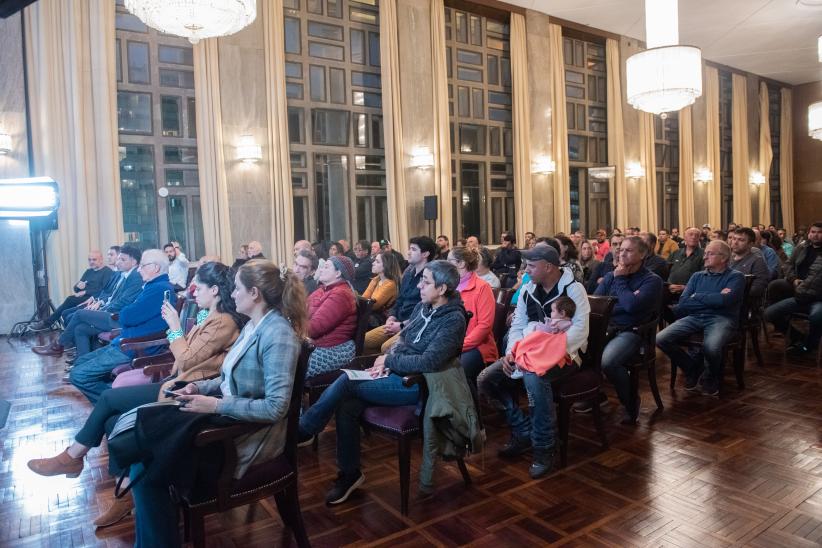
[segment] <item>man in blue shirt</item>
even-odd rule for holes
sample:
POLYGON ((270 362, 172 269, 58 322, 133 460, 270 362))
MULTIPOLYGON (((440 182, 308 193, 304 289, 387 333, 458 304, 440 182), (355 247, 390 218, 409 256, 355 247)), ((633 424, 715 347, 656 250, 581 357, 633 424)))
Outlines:
POLYGON ((637 354, 642 341, 635 328, 657 317, 660 307, 663 283, 661 278, 644 267, 644 261, 650 250, 645 240, 638 236, 631 236, 624 239, 618 249, 612 249, 616 260, 613 272, 607 273, 595 291, 595 295, 617 297, 617 302, 612 313, 608 328, 609 341, 604 348, 601 365, 606 376, 613 385, 626 412, 622 424, 632 424, 636 422, 640 409, 638 397, 635 402, 631 392, 630 377, 625 365, 637 354))
POLYGON ((718 395, 721 379, 722 361, 725 347, 732 336, 737 325, 744 292, 745 279, 743 274, 729 267, 731 248, 722 240, 713 240, 705 247, 704 258, 705 270, 693 274, 673 311, 679 319, 659 333, 656 340, 658 347, 669 356, 673 365, 682 369, 686 377, 685 389, 689 391, 701 390, 702 394, 713 396, 718 395), (695 333, 703 333, 702 351, 695 356, 690 354, 681 346, 682 342, 695 333))

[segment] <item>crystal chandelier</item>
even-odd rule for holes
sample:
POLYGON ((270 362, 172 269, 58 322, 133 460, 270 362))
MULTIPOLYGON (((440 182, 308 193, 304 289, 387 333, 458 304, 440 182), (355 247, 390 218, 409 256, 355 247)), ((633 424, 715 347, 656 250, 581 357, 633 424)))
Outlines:
POLYGON ((815 139, 822 140, 822 101, 810 104, 808 111, 808 132, 809 136, 815 139))
POLYGON ((229 35, 237 32, 254 21, 256 17, 256 0, 125 0, 125 7, 147 25, 164 33, 182 36, 189 39, 192 44, 196 44, 200 39, 229 35))
POLYGON ((702 93, 702 65, 701 50, 694 46, 679 46, 678 23, 678 0, 645 0, 646 20, 646 41, 647 49, 628 58, 626 64, 628 102, 636 109, 655 114, 664 114, 673 111, 677 111, 693 103, 702 93))

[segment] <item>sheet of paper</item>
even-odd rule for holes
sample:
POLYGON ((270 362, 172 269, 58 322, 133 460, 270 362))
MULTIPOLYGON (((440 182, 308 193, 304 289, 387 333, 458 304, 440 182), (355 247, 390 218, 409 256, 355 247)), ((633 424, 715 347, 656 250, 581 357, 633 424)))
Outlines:
MULTIPOLYGON (((350 380, 375 380, 371 375, 369 371, 362 370, 342 369, 343 372, 347 375, 350 380)), ((390 373, 388 369, 384 369, 382 375, 376 378, 382 378, 386 376, 390 373)))

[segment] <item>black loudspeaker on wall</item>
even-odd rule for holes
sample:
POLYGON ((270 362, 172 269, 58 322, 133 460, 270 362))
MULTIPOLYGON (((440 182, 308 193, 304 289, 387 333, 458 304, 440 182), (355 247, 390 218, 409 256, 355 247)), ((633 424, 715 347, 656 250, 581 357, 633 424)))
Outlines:
POLYGON ((429 221, 433 220, 437 220, 438 216, 438 195, 430 195, 428 196, 424 196, 424 219, 429 221))

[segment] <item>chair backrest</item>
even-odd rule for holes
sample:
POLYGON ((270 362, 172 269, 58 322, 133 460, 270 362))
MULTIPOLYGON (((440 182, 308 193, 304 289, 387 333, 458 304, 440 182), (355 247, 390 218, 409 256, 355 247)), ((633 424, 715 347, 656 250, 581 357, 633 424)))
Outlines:
POLYGON ((495 305, 495 313, 493 327, 492 328, 499 355, 504 355, 505 349, 503 346, 503 340, 508 329, 507 322, 507 316, 510 309, 510 305, 498 302, 495 305))
POLYGON ((510 305, 512 297, 515 292, 514 288, 503 288, 498 291, 496 298, 496 302, 503 304, 510 305))
POLYGON ((501 290, 501 288, 496 288, 492 287, 492 293, 495 300, 496 301, 498 300, 499 294, 501 290))
POLYGON ((186 286, 190 285, 194 278, 197 270, 197 267, 188 267, 186 286))
POLYGON ((365 335, 368 329, 368 321, 374 304, 374 300, 368 299, 358 296, 356 305, 357 311, 357 326, 354 339, 355 345, 355 355, 360 356, 363 351, 365 335))
POLYGON ((615 297, 601 296, 588 296, 588 298, 591 310, 589 318, 589 333, 586 351, 583 355, 583 366, 598 369, 600 368, 602 355, 607 339, 607 330, 611 314, 617 300, 615 297))
POLYGON ((655 315, 652 319, 638 326, 634 329, 635 333, 641 338, 641 342, 640 353, 643 363, 649 363, 655 358, 656 348, 656 337, 659 321, 659 317, 655 315))
POLYGON ((755 276, 748 274, 750 275, 745 275, 745 283, 742 302, 740 309, 739 323, 738 324, 740 329, 744 329, 747 325, 751 308, 760 297, 750 297, 750 292, 755 276))
POLYGON ((299 420, 303 395, 303 388, 309 360, 311 354, 315 348, 313 344, 307 341, 303 341, 296 369, 287 418, 287 422, 286 441, 284 451, 286 458, 296 470, 297 464, 297 457, 296 453, 299 433, 299 420))

